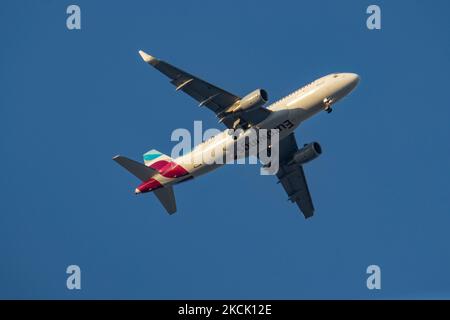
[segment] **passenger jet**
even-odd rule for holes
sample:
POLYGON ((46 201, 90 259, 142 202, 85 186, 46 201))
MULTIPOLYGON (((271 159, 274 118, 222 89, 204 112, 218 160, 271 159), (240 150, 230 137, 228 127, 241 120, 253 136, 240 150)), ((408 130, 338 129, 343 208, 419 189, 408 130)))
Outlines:
MULTIPOLYGON (((138 51, 144 61, 168 77, 177 90, 184 92, 196 100, 200 106, 210 109, 228 129, 196 147, 190 153, 204 152, 205 148, 200 147, 205 144, 213 145, 217 143, 234 144, 236 140, 243 139, 245 134, 236 137, 227 133, 229 129, 241 129, 241 133, 251 128, 262 129, 277 129, 279 133, 279 168, 276 176, 288 195, 288 200, 296 203, 306 219, 314 214, 313 202, 307 184, 303 168, 304 164, 318 157, 323 152, 318 142, 308 143, 299 149, 293 131, 305 120, 322 111, 329 113, 332 111, 332 105, 350 93, 358 85, 359 77, 356 73, 335 73, 322 77, 295 91, 269 106, 265 106, 268 100, 268 93, 262 89, 257 89, 242 98, 213 85, 168 63, 158 59, 142 51, 138 51)), ((222 165, 215 164, 187 162, 185 157, 192 156, 192 154, 183 155, 175 159, 154 149, 143 154, 144 164, 119 155, 112 158, 118 163, 142 181, 135 190, 136 194, 153 192, 169 214, 177 212, 173 186, 216 169, 222 165)))

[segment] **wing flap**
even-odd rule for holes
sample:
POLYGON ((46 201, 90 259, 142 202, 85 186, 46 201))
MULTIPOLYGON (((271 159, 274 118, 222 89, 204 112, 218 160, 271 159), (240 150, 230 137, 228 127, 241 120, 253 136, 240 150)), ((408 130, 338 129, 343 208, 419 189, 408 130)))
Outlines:
MULTIPOLYGON (((199 106, 204 106, 214 112, 220 120, 225 112, 232 106, 242 98, 220 88, 197 77, 174 66, 162 60, 160 60, 140 50, 139 53, 145 62, 152 66, 165 75, 171 80, 170 82, 174 85, 177 91, 183 91, 194 99, 199 102, 199 106)), ((270 110, 263 108, 259 108, 238 115, 234 115, 221 121, 229 128, 233 128, 236 119, 241 118, 245 122, 253 124, 257 124, 266 118, 270 114, 270 110)))
POLYGON ((199 102, 210 109, 217 114, 223 111, 240 99, 241 98, 213 85, 162 60, 157 59, 141 51, 140 53, 144 60, 166 76, 171 79, 171 83, 176 87, 176 90, 181 90, 199 102))
POLYGON ((280 174, 279 178, 282 185, 288 195, 288 200, 296 203, 306 218, 313 216, 314 208, 312 200, 306 180, 303 168, 301 166, 294 164, 290 165, 281 165, 279 173, 280 174))
POLYGON ((302 166, 295 163, 290 163, 294 154, 299 150, 293 133, 287 137, 280 141, 279 151, 280 157, 280 167, 277 176, 288 196, 288 200, 296 203, 306 219, 314 215, 314 207, 307 183, 304 171, 302 166))

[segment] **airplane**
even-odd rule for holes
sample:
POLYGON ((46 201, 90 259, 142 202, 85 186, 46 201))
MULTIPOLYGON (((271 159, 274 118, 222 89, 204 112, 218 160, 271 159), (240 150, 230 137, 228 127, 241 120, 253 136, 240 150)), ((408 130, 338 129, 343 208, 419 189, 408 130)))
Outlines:
MULTIPOLYGON (((303 122, 321 111, 330 113, 334 104, 349 94, 359 83, 359 76, 354 73, 333 73, 320 78, 304 86, 265 108, 269 96, 264 89, 257 89, 243 97, 228 92, 178 68, 162 60, 156 58, 140 50, 139 54, 145 62, 167 76, 178 91, 182 91, 196 100, 200 106, 205 107, 214 112, 220 122, 227 126, 226 130, 195 147, 190 153, 204 152, 204 148, 197 147, 207 144, 224 143, 232 144, 241 138, 226 133, 230 129, 240 129, 244 132, 250 128, 265 129, 279 129, 279 168, 276 176, 288 195, 288 200, 296 203, 306 219, 313 216, 315 210, 303 169, 303 165, 319 156, 323 152, 319 142, 308 143, 299 149, 293 131, 303 122)), ((169 214, 173 214, 177 210, 173 186, 217 169, 222 164, 195 163, 186 161, 186 157, 193 154, 183 155, 174 159, 154 149, 143 154, 144 163, 138 162, 120 155, 116 156, 112 159, 142 181, 135 189, 136 194, 153 192, 169 214)))

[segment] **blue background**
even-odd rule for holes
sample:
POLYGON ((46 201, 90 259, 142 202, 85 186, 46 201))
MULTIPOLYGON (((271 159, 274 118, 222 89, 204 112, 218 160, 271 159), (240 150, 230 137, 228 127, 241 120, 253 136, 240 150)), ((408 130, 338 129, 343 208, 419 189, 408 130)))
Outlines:
POLYGON ((70 32, 66 27, 66 8, 72 1, 5 1, 0 12, 0 137, 1 162, 0 196, 0 298, 371 298, 450 298, 450 169, 450 110, 448 100, 450 40, 449 1, 376 1, 382 11, 382 30, 370 32, 366 27, 366 9, 373 1, 177 1, 120 1, 76 1, 81 8, 82 30, 70 32), (332 114, 320 113, 296 130, 298 142, 321 141, 325 154, 305 168, 316 207, 316 216, 306 221, 273 177, 259 175, 259 165, 229 166, 175 188, 179 211, 169 217, 153 195, 134 196, 133 191, 138 181, 110 159, 119 153, 139 160, 145 151, 154 148, 169 154, 175 143, 169 140, 173 128, 193 128, 193 120, 203 120, 204 128, 219 127, 213 114, 182 93, 176 93, 165 77, 145 64, 137 53, 140 48, 241 96, 259 87, 266 88, 272 102, 318 77, 334 72, 355 72, 361 75, 360 86, 347 98, 339 103, 332 114), (66 266, 77 263, 82 269, 82 289, 70 291, 66 288, 66 266), (370 291, 366 286, 366 268, 373 263, 382 267, 382 289, 370 291))

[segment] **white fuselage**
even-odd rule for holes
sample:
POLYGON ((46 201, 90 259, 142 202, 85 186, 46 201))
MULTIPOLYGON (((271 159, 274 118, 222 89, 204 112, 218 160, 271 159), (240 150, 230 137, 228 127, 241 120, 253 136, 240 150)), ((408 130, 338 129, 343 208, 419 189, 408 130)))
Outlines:
MULTIPOLYGON (((278 129, 280 141, 293 132, 302 122, 321 111, 328 108, 351 92, 356 86, 359 80, 358 75, 351 73, 338 73, 324 76, 297 90, 268 107, 272 112, 266 119, 255 126, 259 129, 278 129)), ((190 174, 179 178, 167 178, 159 174, 155 177, 162 185, 171 185, 192 177, 196 177, 211 171, 221 166, 220 161, 215 160, 212 150, 218 146, 222 146, 231 147, 241 139, 246 139, 246 131, 237 137, 237 142, 229 133, 227 129, 198 145, 188 154, 182 156, 176 159, 175 162, 182 165, 190 174), (192 161, 192 159, 202 159, 202 161, 192 161)))

